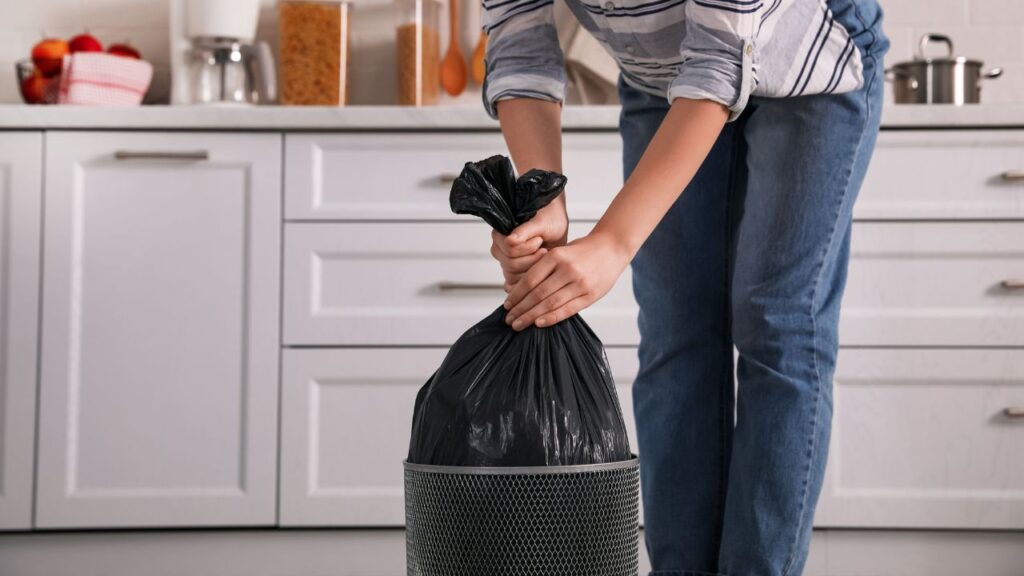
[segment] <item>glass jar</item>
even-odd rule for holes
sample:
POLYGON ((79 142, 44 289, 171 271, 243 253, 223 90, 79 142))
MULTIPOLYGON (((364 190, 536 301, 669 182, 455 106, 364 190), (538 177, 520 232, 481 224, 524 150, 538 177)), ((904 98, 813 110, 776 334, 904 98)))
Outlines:
POLYGON ((343 106, 348 102, 349 86, 350 22, 352 7, 350 2, 342 0, 283 0, 279 3, 280 49, 279 66, 280 88, 280 102, 284 105, 314 105, 343 106))
POLYGON ((437 103, 440 86, 440 27, 441 5, 440 0, 395 0, 398 16, 396 40, 397 100, 400 105, 417 106, 433 105, 437 103))

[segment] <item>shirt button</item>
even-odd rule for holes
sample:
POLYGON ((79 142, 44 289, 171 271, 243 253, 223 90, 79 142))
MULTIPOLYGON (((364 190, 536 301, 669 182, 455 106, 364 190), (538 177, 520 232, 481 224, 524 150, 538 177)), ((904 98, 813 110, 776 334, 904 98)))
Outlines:
POLYGON ((626 45, 624 48, 627 53, 631 54, 631 55, 635 53, 635 50, 633 45, 626 45))
POLYGON ((604 9, 607 11, 612 11, 615 9, 615 5, 610 1, 604 4, 604 9))
POLYGON ((753 50, 753 46, 749 44, 748 44, 745 49, 746 54, 748 55, 752 54, 753 50))

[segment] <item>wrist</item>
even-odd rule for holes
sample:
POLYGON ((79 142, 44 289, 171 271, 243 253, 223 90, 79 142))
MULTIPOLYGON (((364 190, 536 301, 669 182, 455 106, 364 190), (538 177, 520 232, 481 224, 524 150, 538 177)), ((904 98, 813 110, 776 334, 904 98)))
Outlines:
POLYGON ((622 262, 628 263, 632 259, 639 247, 634 248, 632 242, 622 234, 612 230, 603 229, 600 224, 587 235, 600 244, 603 248, 609 252, 609 255, 622 262))

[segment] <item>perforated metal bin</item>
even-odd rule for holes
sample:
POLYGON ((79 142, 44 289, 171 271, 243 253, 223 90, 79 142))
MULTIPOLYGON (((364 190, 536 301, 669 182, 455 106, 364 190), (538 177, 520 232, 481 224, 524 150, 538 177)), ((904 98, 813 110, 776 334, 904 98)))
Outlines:
POLYGON ((637 576, 638 566, 639 461, 635 457, 630 461, 582 466, 493 468, 432 466, 405 463, 405 483, 407 576, 637 576))

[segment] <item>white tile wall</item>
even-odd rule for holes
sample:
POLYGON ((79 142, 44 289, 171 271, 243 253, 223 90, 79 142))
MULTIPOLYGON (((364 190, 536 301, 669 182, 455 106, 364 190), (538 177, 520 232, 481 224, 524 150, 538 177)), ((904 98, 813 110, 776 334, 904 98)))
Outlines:
MULTIPOLYGON (((65 36, 87 29, 106 43, 130 41, 156 66, 157 74, 150 100, 166 99, 169 79, 167 17, 168 0, 0 0, 0 102, 18 102, 19 98, 13 72, 13 62, 27 56, 32 46, 43 34, 65 36)), ((1024 102, 1024 0, 882 0, 886 13, 886 28, 893 44, 889 63, 911 58, 918 38, 925 32, 939 32, 954 36, 959 54, 984 60, 988 66, 1002 66, 1006 71, 1004 77, 987 84, 983 92, 985 102, 1024 102)), ((352 99, 354 103, 392 103, 394 94, 392 0, 354 0, 352 99)), ((468 53, 476 42, 477 0, 460 0, 465 20, 463 47, 468 53)), ((260 37, 276 44, 275 0, 261 0, 263 7, 259 29, 260 37)))

